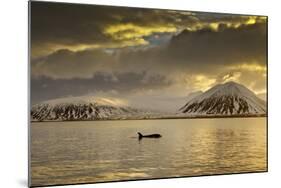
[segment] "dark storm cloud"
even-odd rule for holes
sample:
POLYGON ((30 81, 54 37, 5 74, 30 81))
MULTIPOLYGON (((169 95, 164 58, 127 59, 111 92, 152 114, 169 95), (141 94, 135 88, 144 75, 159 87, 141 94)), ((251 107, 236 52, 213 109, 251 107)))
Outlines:
POLYGON ((205 29, 199 30, 195 32, 185 30, 180 34, 172 39, 171 43, 166 52, 169 52, 168 56, 172 59, 176 59, 191 66, 196 66, 202 69, 202 65, 206 65, 210 64, 213 66, 217 64, 220 65, 228 65, 232 63, 236 63, 249 62, 256 61, 263 64, 266 62, 266 29, 265 24, 255 24, 251 25, 245 25, 238 28, 229 28, 223 27, 225 26, 220 24, 219 31, 213 31, 210 29, 205 29))
POLYGON ((98 94, 101 92, 120 96, 121 95, 131 93, 138 92, 138 89, 144 90, 149 89, 159 89, 168 86, 172 83, 163 76, 157 75, 150 76, 145 73, 147 72, 138 73, 134 73, 130 72, 119 74, 121 73, 111 74, 101 72, 97 72, 90 78, 59 79, 54 79, 46 77, 40 77, 31 79, 31 102, 36 103, 45 100, 62 97, 73 96, 77 96, 89 94, 98 94))
MULTIPOLYGON (((167 11, 163 10, 161 11, 149 9, 120 7, 84 5, 78 4, 52 3, 32 2, 31 17, 32 42, 45 42, 51 41, 71 43, 90 43, 102 41, 107 41, 107 37, 102 34, 104 27, 112 24, 125 23, 136 23, 143 26, 147 25, 173 23, 175 22, 175 16, 178 13, 173 13, 167 14, 167 11)), ((189 21, 193 20, 185 16, 185 20, 189 21)), ((180 15, 176 16, 180 18, 180 15)))
MULTIPOLYGON (((173 14, 166 14, 166 11, 157 11, 150 9, 138 9, 123 7, 99 6, 74 4, 37 2, 32 2, 31 15, 31 29, 32 33, 31 37, 33 57, 42 54, 46 54, 53 48, 57 49, 64 46, 83 45, 98 45, 111 44, 119 41, 113 41, 116 40, 104 32, 105 28, 112 25, 133 23, 138 26, 153 26, 164 25, 175 22, 173 14)), ((185 20, 193 21, 187 17, 185 20)))
POLYGON ((115 57, 105 52, 98 49, 94 50, 87 50, 75 52, 65 49, 59 50, 45 57, 40 58, 33 60, 32 64, 32 76, 46 76, 54 78, 69 78, 67 79, 76 78, 88 78, 92 77, 95 72, 104 71, 102 70, 112 71, 117 63, 115 57))
MULTIPOLYGON (((31 15, 31 36, 32 58, 31 62, 32 88, 32 102, 71 95, 76 96, 91 93, 106 92, 104 93, 117 92, 119 97, 127 97, 129 93, 136 91, 143 91, 143 98, 151 90, 162 88, 161 92, 154 91, 149 94, 159 96, 164 94, 164 90, 167 89, 165 95, 174 95, 172 98, 181 92, 185 94, 186 90, 199 89, 205 89, 212 84, 222 82, 228 79, 235 79, 254 89, 262 91, 265 82, 264 71, 266 60, 266 21, 265 17, 204 13, 181 11, 159 10, 104 6, 76 5, 71 4, 32 2, 31 15), (244 66, 242 70, 238 68, 242 64, 252 65, 250 67, 244 66), (255 71, 261 67, 262 71, 255 71), (259 77, 253 81, 252 77, 259 77)), ((140 104, 144 99, 139 99, 140 104)))
MULTIPOLYGON (((242 23, 246 23, 252 17, 204 13, 194 13, 186 11, 175 11, 135 8, 121 7, 101 6, 74 4, 59 3, 37 2, 31 2, 31 29, 32 57, 36 57, 48 54, 63 48, 79 50, 89 48, 119 47, 149 44, 149 41, 145 41, 145 37, 149 36, 153 33, 162 32, 169 32, 174 33, 184 28, 195 29, 209 27, 209 23, 224 23, 230 26, 238 26, 242 23), (113 27, 114 31, 111 30, 113 27)), ((256 16, 253 20, 257 21, 259 20, 256 16)))
POLYGON ((104 11, 112 12, 114 15, 115 9, 110 7, 103 9, 96 7, 89 6, 85 5, 77 5, 54 3, 32 2, 31 17, 32 43, 36 43, 53 42, 70 44, 75 43, 90 43, 102 41, 107 41, 106 37, 102 35, 102 27, 103 23, 107 23, 107 21, 112 19, 116 20, 112 14, 105 14, 104 11))
MULTIPOLYGON (((177 79, 179 74, 194 74, 216 75, 222 72, 230 71, 228 67, 234 67, 243 64, 258 64, 265 67, 266 59, 266 25, 261 23, 256 24, 240 26, 239 28, 229 28, 220 26, 218 31, 204 28, 200 30, 192 31, 185 30, 178 34, 172 37, 171 41, 163 46, 159 46, 140 50, 133 50, 129 48, 116 49, 109 53, 100 49, 92 49, 76 52, 68 50, 59 50, 45 57, 33 61, 32 66, 32 76, 44 76, 55 79, 92 78, 95 73, 100 72, 105 72, 109 74, 116 73, 136 72, 138 75, 144 71, 149 75, 158 74, 177 79)), ((141 86, 135 85, 136 89, 141 86)))
POLYGON ((120 59, 126 65, 125 67, 135 66, 135 67, 153 70, 162 70, 170 72, 173 70, 178 71, 182 71, 202 73, 217 71, 216 69, 224 68, 228 66, 234 66, 235 64, 250 63, 248 64, 255 63, 265 66, 266 60, 266 25, 258 22, 257 24, 245 25, 238 28, 227 28, 222 25, 218 31, 204 28, 196 31, 191 31, 185 30, 171 39, 170 43, 167 47, 150 49, 146 51, 128 52, 124 52, 120 59))

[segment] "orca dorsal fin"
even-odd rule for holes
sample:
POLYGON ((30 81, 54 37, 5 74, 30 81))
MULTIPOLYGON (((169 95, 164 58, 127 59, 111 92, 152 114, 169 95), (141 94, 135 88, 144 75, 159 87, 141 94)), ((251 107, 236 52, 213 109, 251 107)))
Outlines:
POLYGON ((144 136, 139 132, 136 133, 140 136, 138 137, 141 138, 144 136))

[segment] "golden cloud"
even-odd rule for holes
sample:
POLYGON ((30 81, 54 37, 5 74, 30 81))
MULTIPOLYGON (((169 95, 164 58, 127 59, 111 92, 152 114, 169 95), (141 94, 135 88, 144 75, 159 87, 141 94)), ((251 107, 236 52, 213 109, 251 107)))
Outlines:
POLYGON ((36 58, 41 56, 45 56, 53 53, 57 51, 62 49, 66 49, 71 51, 73 52, 77 52, 91 49, 95 49, 114 48, 120 48, 130 46, 143 45, 147 45, 148 43, 148 41, 146 41, 142 38, 132 38, 134 39, 122 41, 121 43, 114 42, 108 43, 85 44, 75 44, 71 45, 57 44, 48 44, 40 46, 36 46, 36 48, 32 48, 31 56, 32 58, 36 58))
POLYGON ((154 33, 173 33, 177 31, 177 28, 171 24, 163 25, 143 26, 138 25, 131 23, 124 23, 120 24, 116 24, 107 26, 104 30, 104 34, 110 37, 115 40, 120 41, 124 41, 124 44, 131 44, 139 45, 148 44, 148 42, 143 39, 143 37, 151 35, 154 33))
POLYGON ((262 65, 255 63, 241 63, 239 64, 234 66, 230 66, 225 69, 226 72, 219 77, 218 76, 217 82, 219 83, 223 83, 229 81, 234 81, 242 84, 245 85, 251 90, 258 95, 264 93, 266 93, 266 76, 267 78, 266 71, 266 65, 262 65))
POLYGON ((205 91, 209 89, 216 83, 216 79, 211 77, 207 75, 201 74, 198 74, 189 76, 191 75, 186 76, 185 81, 187 85, 187 88, 191 89, 196 91, 197 90, 205 91))
POLYGON ((147 45, 150 43, 142 37, 148 36, 154 33, 172 33, 177 31, 176 27, 169 24, 164 26, 164 25, 156 26, 158 25, 152 26, 142 26, 136 25, 132 23, 125 24, 119 24, 111 25, 105 28, 104 34, 114 39, 110 42, 105 43, 85 44, 63 44, 49 43, 42 45, 36 45, 32 49, 32 59, 43 55, 47 55, 61 49, 67 49, 75 52, 84 50, 88 49, 107 48, 120 48, 130 46, 134 46, 147 45))
POLYGON ((266 67, 266 65, 262 65, 255 63, 242 63, 234 66, 230 66, 229 69, 236 70, 243 70, 248 71, 259 72, 263 74, 265 74, 267 70, 266 67))
POLYGON ((240 77, 241 77, 241 74, 243 73, 239 72, 231 72, 233 73, 228 73, 222 77, 222 81, 224 81, 221 83, 227 83, 225 82, 233 81, 238 82, 240 77))
POLYGON ((104 45, 100 44, 68 44, 70 45, 64 44, 58 44, 49 43, 42 45, 38 45, 34 47, 32 47, 31 57, 34 58, 41 56, 45 56, 50 54, 56 51, 63 49, 67 49, 74 52, 82 51, 88 49, 95 49, 100 48, 104 45))
POLYGON ((252 25, 258 23, 264 23, 267 21, 267 17, 263 16, 242 16, 241 15, 242 19, 238 21, 227 21, 223 20, 221 21, 217 21, 209 22, 199 21, 195 24, 191 25, 186 28, 187 29, 191 31, 195 31, 200 30, 204 28, 208 28, 214 31, 218 31, 220 25, 223 25, 228 28, 236 28, 236 29, 242 26, 248 25, 252 25))

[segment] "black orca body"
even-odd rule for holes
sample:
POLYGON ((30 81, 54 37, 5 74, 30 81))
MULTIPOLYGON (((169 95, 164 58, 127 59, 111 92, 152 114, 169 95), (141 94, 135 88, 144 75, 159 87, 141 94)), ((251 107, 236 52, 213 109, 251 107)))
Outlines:
POLYGON ((139 132, 138 131, 139 139, 146 138, 158 138, 163 137, 159 134, 155 134, 143 135, 139 132))

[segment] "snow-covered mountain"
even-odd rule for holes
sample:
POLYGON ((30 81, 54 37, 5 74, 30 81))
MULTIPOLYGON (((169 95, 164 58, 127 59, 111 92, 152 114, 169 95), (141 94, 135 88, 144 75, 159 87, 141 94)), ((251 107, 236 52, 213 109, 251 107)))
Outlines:
POLYGON ((257 97, 254 93, 244 86, 235 82, 231 81, 226 83, 217 85, 188 101, 183 107, 179 109, 181 113, 188 115, 200 115, 198 116, 207 115, 262 115, 266 114, 266 103, 261 99, 257 97))
POLYGON ((123 104, 119 101, 110 99, 102 98, 97 98, 85 96, 80 97, 72 97, 49 100, 32 106, 31 113, 31 121, 57 121, 80 120, 102 120, 125 119, 130 119, 149 118, 152 112, 129 107, 123 104))
POLYGON ((203 93, 201 92, 191 93, 186 99, 186 103, 183 107, 179 109, 179 113, 168 113, 158 112, 130 107, 116 99, 101 98, 97 98, 89 96, 71 97, 49 100, 32 106, 31 111, 31 121, 57 121, 80 120, 104 120, 127 119, 144 119, 167 118, 172 118, 202 116, 218 116, 222 115, 224 116, 233 115, 237 116, 258 115, 266 115, 266 103, 243 85, 233 82, 228 82, 226 83, 217 85, 203 93))

